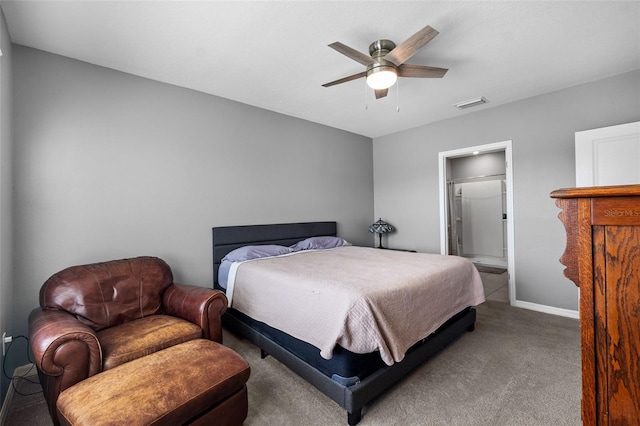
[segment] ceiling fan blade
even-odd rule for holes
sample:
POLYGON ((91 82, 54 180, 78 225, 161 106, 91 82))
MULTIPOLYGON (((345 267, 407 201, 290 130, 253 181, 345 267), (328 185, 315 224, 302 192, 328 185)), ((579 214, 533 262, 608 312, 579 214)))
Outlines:
POLYGON ((342 78, 322 85, 324 87, 328 87, 339 84, 354 80, 366 76, 366 70, 365 72, 361 72, 353 75, 342 78))
POLYGON ((429 26, 426 26, 396 47, 383 58, 383 59, 391 62, 397 66, 401 65, 418 51, 422 47, 440 33, 438 31, 429 26))
POLYGON ((388 92, 388 89, 383 89, 379 90, 375 90, 375 95, 376 99, 379 99, 387 96, 388 92))
POLYGON ((404 64, 398 67, 398 76, 401 77, 433 78, 441 78, 447 73, 448 69, 428 66, 420 65, 408 64, 404 64))
POLYGON ((335 42, 328 45, 330 47, 350 58, 364 65, 369 65, 374 63, 374 60, 369 56, 339 42, 335 42))

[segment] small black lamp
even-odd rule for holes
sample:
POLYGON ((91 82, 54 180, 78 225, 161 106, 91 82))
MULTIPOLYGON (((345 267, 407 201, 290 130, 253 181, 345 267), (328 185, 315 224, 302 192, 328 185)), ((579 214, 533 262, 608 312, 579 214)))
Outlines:
POLYGON ((382 235, 386 233, 392 232, 394 229, 392 226, 385 222, 381 218, 377 221, 368 227, 368 232, 375 233, 379 235, 379 246, 376 248, 384 248, 382 245, 382 235))

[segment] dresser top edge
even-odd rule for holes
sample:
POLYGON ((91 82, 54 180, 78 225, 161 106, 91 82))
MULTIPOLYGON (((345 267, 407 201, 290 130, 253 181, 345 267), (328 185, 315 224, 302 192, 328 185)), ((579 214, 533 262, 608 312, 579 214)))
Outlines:
POLYGON ((633 196, 640 196, 640 184, 633 185, 602 186, 590 187, 565 188, 556 190, 550 193, 550 197, 553 198, 563 199, 570 198, 585 198, 608 197, 633 196))

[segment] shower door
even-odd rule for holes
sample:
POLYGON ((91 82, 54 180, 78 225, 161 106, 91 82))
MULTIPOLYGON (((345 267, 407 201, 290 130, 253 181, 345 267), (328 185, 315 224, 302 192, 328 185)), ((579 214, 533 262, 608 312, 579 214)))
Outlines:
POLYGON ((449 182, 450 219, 451 229, 450 254, 455 254, 469 258, 479 263, 501 266, 506 264, 505 219, 504 186, 504 179, 458 182, 449 182))

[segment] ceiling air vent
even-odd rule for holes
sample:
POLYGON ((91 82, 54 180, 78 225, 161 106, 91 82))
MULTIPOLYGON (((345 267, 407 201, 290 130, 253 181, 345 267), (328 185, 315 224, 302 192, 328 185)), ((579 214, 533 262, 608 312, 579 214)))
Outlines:
POLYGON ((464 109, 484 104, 488 102, 486 98, 482 97, 478 97, 480 98, 476 98, 456 103, 454 106, 459 109, 464 109))

